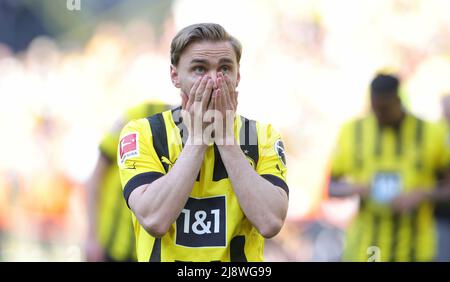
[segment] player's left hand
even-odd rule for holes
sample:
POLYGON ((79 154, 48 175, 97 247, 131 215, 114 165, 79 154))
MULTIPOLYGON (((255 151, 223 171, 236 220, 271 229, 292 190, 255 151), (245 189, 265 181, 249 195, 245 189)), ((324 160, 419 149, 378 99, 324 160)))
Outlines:
POLYGON ((427 193, 424 191, 415 191, 397 196, 392 202, 392 207, 394 211, 400 213, 404 212, 408 212, 418 208, 422 202, 423 203, 427 198, 427 193))

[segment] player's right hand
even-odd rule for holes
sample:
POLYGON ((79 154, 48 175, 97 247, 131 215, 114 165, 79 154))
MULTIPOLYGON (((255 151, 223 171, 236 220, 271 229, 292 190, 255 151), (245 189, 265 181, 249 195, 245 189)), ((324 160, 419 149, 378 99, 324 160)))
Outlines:
POLYGON ((196 145, 207 145, 210 140, 205 140, 204 136, 208 136, 207 131, 205 135, 205 130, 208 125, 212 124, 212 120, 205 117, 205 113, 213 108, 213 103, 209 103, 213 90, 213 81, 210 76, 206 75, 205 76, 198 78, 192 87, 189 93, 187 102, 183 100, 181 114, 183 119, 183 123, 187 126, 188 135, 187 144, 196 145))

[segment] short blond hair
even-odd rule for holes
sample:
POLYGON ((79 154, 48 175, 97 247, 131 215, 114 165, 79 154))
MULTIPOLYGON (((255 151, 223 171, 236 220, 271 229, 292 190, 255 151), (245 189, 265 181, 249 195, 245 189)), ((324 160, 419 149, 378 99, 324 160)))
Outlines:
POLYGON ((171 64, 177 66, 179 62, 181 55, 185 49, 188 45, 194 42, 205 41, 214 41, 212 42, 226 41, 230 42, 234 50, 238 64, 239 64, 241 56, 242 50, 242 46, 240 42, 234 37, 229 34, 221 25, 214 23, 200 23, 187 26, 179 31, 172 41, 170 50, 171 64))

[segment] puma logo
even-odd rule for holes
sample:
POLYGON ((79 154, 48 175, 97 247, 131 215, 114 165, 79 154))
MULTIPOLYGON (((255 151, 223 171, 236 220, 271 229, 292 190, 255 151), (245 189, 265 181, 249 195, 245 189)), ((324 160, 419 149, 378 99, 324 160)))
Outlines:
POLYGON ((132 164, 130 164, 123 168, 126 169, 136 169, 135 164, 135 162, 132 162, 132 164))
POLYGON ((173 166, 175 162, 171 162, 167 157, 163 156, 161 157, 161 161, 163 164, 167 164, 168 165, 168 169, 171 169, 173 166))

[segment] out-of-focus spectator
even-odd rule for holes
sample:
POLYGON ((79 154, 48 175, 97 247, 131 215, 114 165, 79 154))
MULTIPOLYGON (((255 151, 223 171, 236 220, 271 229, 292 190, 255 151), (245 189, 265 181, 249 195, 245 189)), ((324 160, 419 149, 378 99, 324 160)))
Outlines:
MULTIPOLYGON (((437 249, 437 255, 436 260, 442 262, 450 262, 450 200, 437 204, 435 212, 437 223, 438 240, 437 249)), ((450 94, 448 94, 442 98, 442 107, 444 120, 443 120, 446 131, 446 141, 448 146, 450 143, 450 94)), ((445 197, 448 199, 449 197, 445 197)))
POLYGON ((34 124, 32 137, 34 142, 29 146, 35 146, 34 154, 24 161, 32 163, 32 170, 23 172, 24 181, 20 193, 20 199, 23 209, 23 213, 27 220, 27 226, 26 230, 32 234, 33 239, 40 244, 43 253, 47 253, 50 259, 54 254, 56 244, 66 244, 68 239, 70 228, 68 220, 69 216, 71 199, 73 190, 73 183, 65 172, 59 161, 59 156, 61 152, 59 140, 64 131, 64 126, 54 117, 46 113, 36 115, 34 124))
POLYGON ((450 150, 445 141, 445 133, 442 126, 425 121, 404 110, 398 93, 399 81, 397 77, 391 75, 379 74, 372 81, 370 91, 372 113, 348 123, 342 128, 333 157, 329 190, 331 196, 340 197, 359 196, 361 200, 359 212, 348 232, 343 260, 354 261, 433 261, 436 251, 436 230, 433 215, 434 204, 448 197, 449 181, 450 150), (442 182, 435 176, 439 173, 445 174, 442 182))
POLYGON ((0 170, 0 261, 2 261, 3 253, 3 249, 2 247, 3 243, 6 229, 7 231, 7 226, 9 222, 8 218, 8 214, 10 214, 10 187, 8 187, 6 181, 4 173, 0 170))
POLYGON ((3 43, 7 45, 16 52, 25 50, 30 42, 36 37, 42 35, 48 35, 50 34, 42 22, 40 18, 33 9, 31 9, 22 3, 22 1, 10 0, 0 0, 0 43, 3 43))

